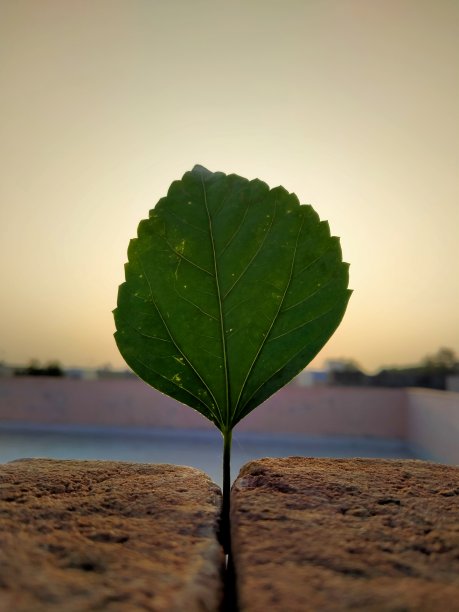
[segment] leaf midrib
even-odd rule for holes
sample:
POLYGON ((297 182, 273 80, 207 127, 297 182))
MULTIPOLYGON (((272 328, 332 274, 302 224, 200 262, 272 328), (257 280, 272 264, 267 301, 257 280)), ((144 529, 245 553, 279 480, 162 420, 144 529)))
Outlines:
MULTIPOLYGON (((212 220, 209 209, 207 198, 206 188, 203 176, 201 176, 201 180, 203 192, 203 198, 208 220, 209 234, 211 242, 214 268, 214 275, 217 293, 218 305, 220 316, 220 328, 222 347, 223 366, 225 379, 225 393, 226 411, 225 409, 226 422, 221 422, 222 430, 225 426, 228 431, 229 428, 230 414, 230 399, 229 378, 226 339, 224 325, 224 320, 223 301, 221 295, 219 272, 212 224, 212 220)), ((218 406, 220 414, 222 413, 218 406)))

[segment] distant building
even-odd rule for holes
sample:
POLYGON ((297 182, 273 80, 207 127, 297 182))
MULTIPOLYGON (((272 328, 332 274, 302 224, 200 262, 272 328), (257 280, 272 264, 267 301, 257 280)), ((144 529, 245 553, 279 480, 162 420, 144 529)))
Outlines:
POLYGON ((74 367, 72 368, 64 368, 64 375, 68 378, 80 380, 98 380, 97 370, 92 368, 82 368, 74 367))
POLYGON ((305 369, 296 376, 295 380, 295 384, 302 387, 308 387, 322 385, 327 385, 327 371, 313 370, 305 369))
POLYGON ((451 375, 446 377, 446 388, 448 391, 459 392, 459 375, 451 375))
POLYGON ((132 371, 127 369, 123 370, 114 370, 110 368, 103 368, 96 371, 98 379, 119 379, 134 378, 138 378, 132 371))
POLYGON ((130 370, 127 369, 123 370, 116 370, 109 367, 97 368, 88 368, 74 367, 65 369, 65 376, 69 378, 81 380, 98 380, 117 379, 136 378, 135 374, 130 370))
POLYGON ((350 360, 338 359, 332 360, 327 360, 325 366, 327 373, 332 372, 346 372, 350 370, 349 366, 350 360))
POLYGON ((13 376, 14 374, 14 368, 2 362, 0 362, 0 378, 8 378, 13 376))

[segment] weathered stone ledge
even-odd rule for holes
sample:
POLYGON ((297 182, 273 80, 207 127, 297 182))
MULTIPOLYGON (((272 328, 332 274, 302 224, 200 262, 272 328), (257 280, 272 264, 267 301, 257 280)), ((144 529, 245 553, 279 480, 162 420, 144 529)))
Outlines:
POLYGON ((232 490, 232 537, 240 612, 276 612, 393 611, 440 612, 459 609, 459 468, 417 461, 313 459, 299 458, 265 459, 248 463, 242 470, 232 490))
POLYGON ((222 596, 222 573, 224 556, 216 537, 221 503, 220 491, 205 474, 193 468, 164 465, 146 465, 96 461, 23 460, 0 466, 0 612, 78 612, 89 610, 101 610, 109 612, 161 611, 174 612, 213 611, 218 609, 222 596))
MULTIPOLYGON (((459 468, 416 461, 358 460, 288 458, 253 461, 245 466, 232 489, 232 538, 239 612, 336 612, 340 611, 429 612, 456 610, 459 599, 459 468)), ((24 460, 0 466, 0 612, 79 612, 97 610, 112 612, 158 611, 218 612, 222 600, 224 556, 217 537, 221 499, 219 489, 201 471, 185 467, 85 461, 24 460)))

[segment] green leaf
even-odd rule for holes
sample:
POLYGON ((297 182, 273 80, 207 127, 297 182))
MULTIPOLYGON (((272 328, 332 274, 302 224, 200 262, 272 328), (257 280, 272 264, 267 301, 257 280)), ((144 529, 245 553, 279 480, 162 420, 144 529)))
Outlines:
POLYGON ((342 262, 339 240, 330 236, 328 224, 321 221, 310 205, 300 205, 296 196, 279 187, 270 190, 264 182, 221 173, 213 173, 200 166, 196 167, 171 185, 167 194, 139 225, 137 238, 130 242, 125 270, 126 280, 119 288, 118 305, 114 313, 117 330, 115 336, 120 352, 137 375, 152 386, 199 411, 225 432, 302 370, 326 343, 343 317, 350 294, 348 288, 348 265, 342 262))

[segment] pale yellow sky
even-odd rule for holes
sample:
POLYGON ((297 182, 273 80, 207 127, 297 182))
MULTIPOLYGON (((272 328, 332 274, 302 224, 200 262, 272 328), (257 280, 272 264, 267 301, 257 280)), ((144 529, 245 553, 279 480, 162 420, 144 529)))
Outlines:
POLYGON ((370 370, 383 364, 412 363, 446 345, 459 352, 459 1, 455 0, 251 0, 228 2, 213 0, 75 0, 1 0, 0 5, 0 277, 2 288, 0 327, 0 360, 11 362, 57 359, 66 364, 123 366, 112 336, 114 328, 112 317, 129 239, 135 235, 138 222, 165 193, 171 181, 196 164, 284 186, 315 207, 342 242, 344 258, 351 263, 351 285, 354 291, 343 323, 313 364, 332 357, 352 357, 370 370))

